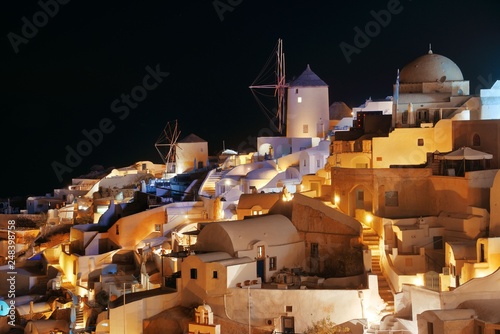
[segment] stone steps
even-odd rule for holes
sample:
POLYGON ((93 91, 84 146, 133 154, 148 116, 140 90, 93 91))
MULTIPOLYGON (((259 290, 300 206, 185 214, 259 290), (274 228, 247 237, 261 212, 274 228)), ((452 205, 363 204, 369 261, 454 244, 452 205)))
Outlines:
POLYGON ((391 288, 387 280, 383 275, 382 269, 380 263, 380 253, 379 238, 377 234, 372 229, 368 227, 363 227, 363 243, 370 249, 372 257, 371 266, 373 274, 377 275, 378 279, 378 285, 379 293, 380 297, 384 300, 385 304, 385 308, 381 313, 381 317, 390 314, 394 314, 394 296, 391 288))

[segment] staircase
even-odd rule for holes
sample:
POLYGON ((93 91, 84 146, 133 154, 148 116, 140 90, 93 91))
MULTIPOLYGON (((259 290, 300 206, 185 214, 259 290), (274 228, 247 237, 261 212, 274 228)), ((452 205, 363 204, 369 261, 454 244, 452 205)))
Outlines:
POLYGON ((83 312, 83 308, 77 306, 76 311, 76 329, 83 329, 85 328, 83 312))
POLYGON ((226 173, 228 171, 217 171, 217 169, 212 169, 208 174, 206 178, 200 188, 199 193, 200 196, 209 197, 214 197, 216 193, 216 183, 221 180, 226 173))
POLYGON ((385 309, 381 312, 381 316, 384 316, 388 314, 394 314, 394 296, 391 288, 388 281, 387 281, 382 272, 380 264, 380 253, 379 238, 375 231, 369 227, 365 226, 363 228, 363 242, 368 248, 371 252, 372 258, 372 274, 377 275, 378 279, 378 287, 380 296, 384 301, 386 305, 385 309))

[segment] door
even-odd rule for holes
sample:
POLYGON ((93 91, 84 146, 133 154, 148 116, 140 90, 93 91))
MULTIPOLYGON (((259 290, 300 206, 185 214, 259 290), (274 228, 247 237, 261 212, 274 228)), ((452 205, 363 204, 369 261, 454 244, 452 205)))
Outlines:
POLYGON ((294 317, 282 317, 282 332, 285 333, 291 334, 295 333, 294 326, 294 317))
POLYGON ((260 277, 262 282, 265 282, 265 259, 258 259, 257 262, 257 277, 260 277))

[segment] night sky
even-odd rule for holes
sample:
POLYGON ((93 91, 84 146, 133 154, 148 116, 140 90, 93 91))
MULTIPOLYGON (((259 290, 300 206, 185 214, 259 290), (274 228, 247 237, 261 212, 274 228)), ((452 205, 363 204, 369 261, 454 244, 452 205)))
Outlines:
POLYGON ((330 103, 341 100, 351 107, 359 106, 368 98, 381 99, 391 95, 397 69, 426 52, 430 42, 434 52, 449 57, 459 66, 471 85, 471 94, 490 86, 500 75, 500 2, 495 0, 464 1, 391 0, 353 1, 295 1, 227 0, 142 2, 136 1, 91 1, 43 0, 38 1, 11 1, 4 3, 1 13, 2 41, 0 121, 2 159, 1 170, 0 197, 20 195, 40 195, 68 185, 72 177, 87 173, 95 165, 122 167, 141 160, 161 161, 154 145, 167 122, 178 119, 182 137, 194 133, 209 142, 209 154, 221 151, 224 140, 226 148, 252 149, 256 135, 270 135, 269 119, 258 106, 248 87, 253 82, 271 54, 279 38, 283 38, 288 80, 300 75, 309 63, 314 72, 330 86, 330 103), (68 149, 85 151, 85 155, 67 162, 68 149), (82 144, 89 135, 93 141, 90 146, 82 144), (59 167, 59 178, 54 169, 54 164, 59 167))

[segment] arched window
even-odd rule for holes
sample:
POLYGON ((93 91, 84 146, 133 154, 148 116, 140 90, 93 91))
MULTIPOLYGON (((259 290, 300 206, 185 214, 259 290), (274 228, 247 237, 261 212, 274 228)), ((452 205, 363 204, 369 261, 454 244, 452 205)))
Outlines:
POLYGON ((472 142, 472 146, 480 146, 481 144, 480 136, 477 133, 473 135, 472 142))

